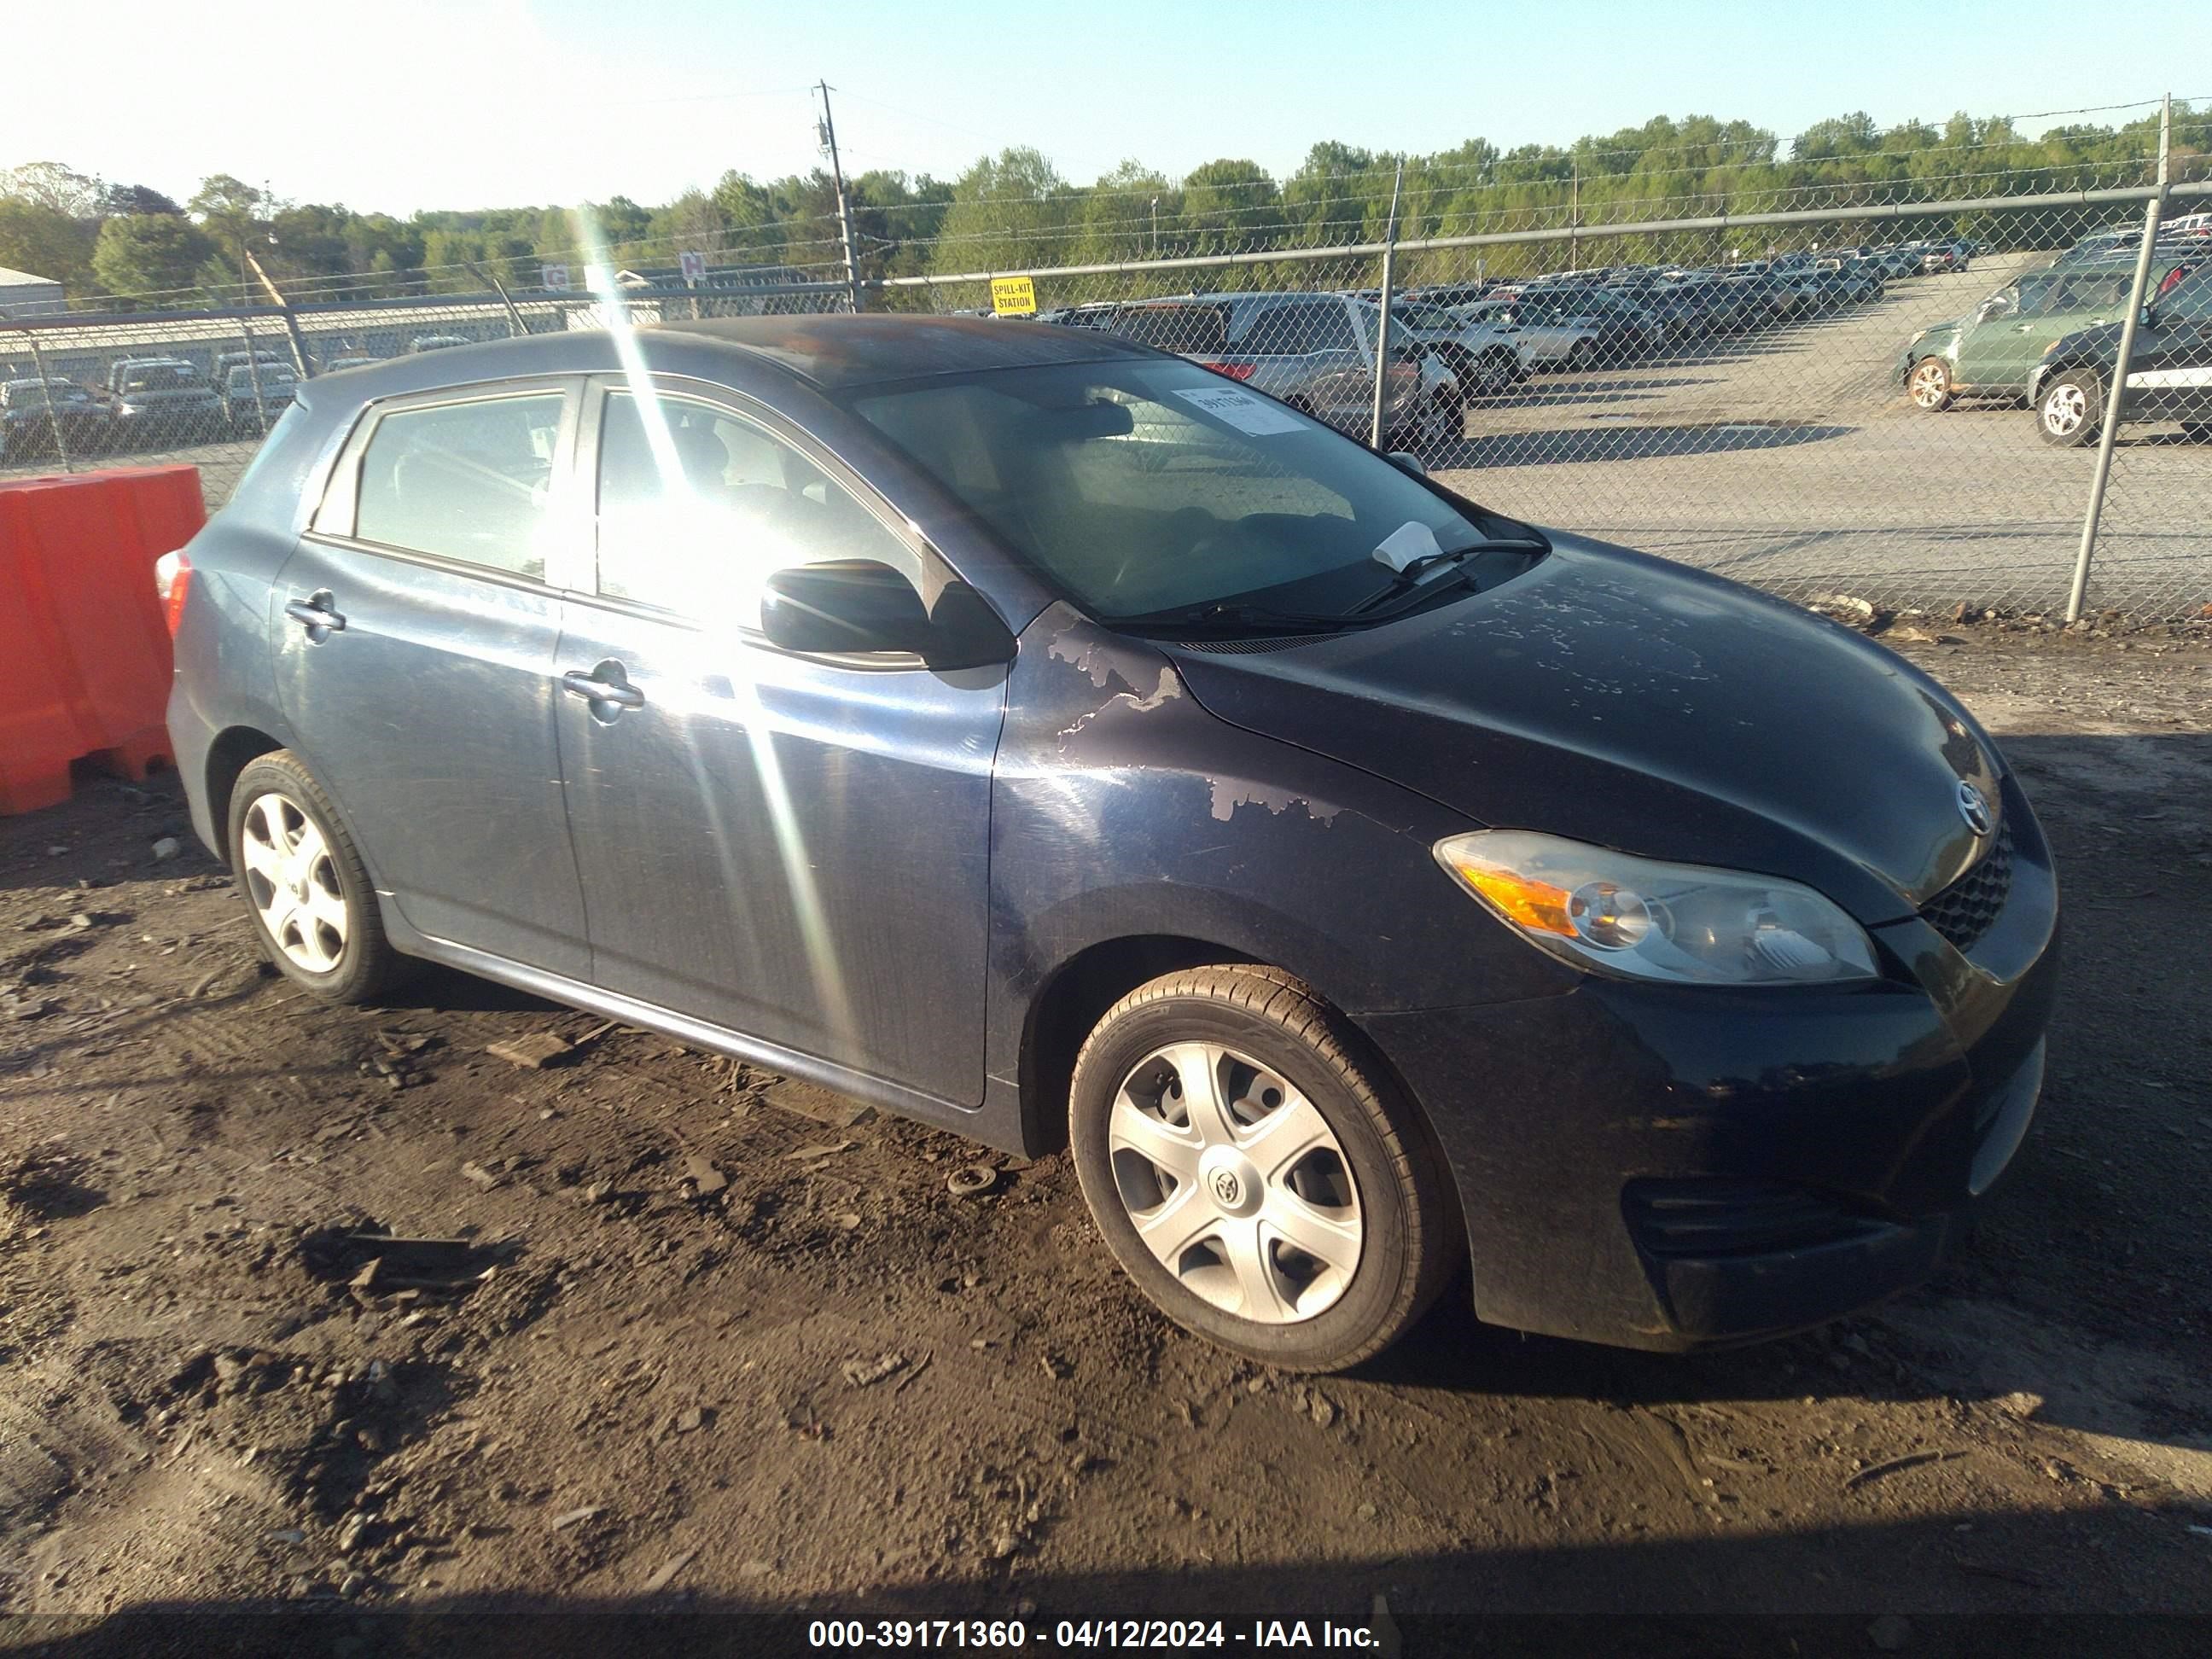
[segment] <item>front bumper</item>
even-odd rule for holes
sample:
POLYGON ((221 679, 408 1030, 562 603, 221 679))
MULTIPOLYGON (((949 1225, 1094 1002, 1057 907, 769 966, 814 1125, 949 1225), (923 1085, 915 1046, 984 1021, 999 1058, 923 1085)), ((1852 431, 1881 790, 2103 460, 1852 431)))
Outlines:
POLYGON ((1478 1316, 1510 1328, 1632 1347, 1676 1350, 1778 1336, 1846 1315, 1924 1280, 1966 1233, 1972 1207, 2021 1144, 2041 1088, 2044 1036, 2057 982, 2057 902, 2047 852, 2023 798, 2008 782, 2005 804, 2014 836, 2014 883, 2001 914, 1964 956, 1919 917, 1873 930, 1891 976, 1858 988, 1751 992, 1589 980, 1567 995, 1496 1006, 1370 1016, 1364 1025, 1428 1110, 1466 1212, 1478 1316))

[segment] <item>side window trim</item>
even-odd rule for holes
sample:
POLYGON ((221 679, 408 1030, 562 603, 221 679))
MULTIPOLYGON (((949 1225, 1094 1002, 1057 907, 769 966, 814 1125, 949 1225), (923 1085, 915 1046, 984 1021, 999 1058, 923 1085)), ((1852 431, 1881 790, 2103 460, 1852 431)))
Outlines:
POLYGON ((318 541, 337 544, 403 561, 532 589, 560 590, 574 579, 580 552, 574 476, 586 377, 573 374, 538 376, 400 394, 370 404, 362 410, 340 450, 306 533, 318 541), (441 553, 364 539, 357 534, 361 476, 368 452, 383 420, 391 414, 550 394, 562 396, 563 405, 550 463, 547 512, 551 531, 545 574, 538 579, 441 553))
MULTIPOLYGON (((896 509, 832 451, 769 408, 734 388, 671 374, 651 374, 647 377, 654 392, 697 404, 760 432, 769 441, 793 449, 819 469, 830 483, 843 490, 914 558, 921 572, 924 599, 931 599, 956 574, 925 538, 917 534, 896 509)), ((629 377, 617 372, 592 375, 586 383, 574 454, 574 490, 580 524, 574 580, 562 591, 569 599, 686 626, 703 627, 707 621, 659 605, 599 592, 598 567, 599 521, 599 493, 605 409, 611 396, 634 393, 629 377)), ((757 626, 740 623, 738 630, 749 643, 767 646, 757 626)), ((874 664, 883 659, 866 658, 852 660, 874 664)))

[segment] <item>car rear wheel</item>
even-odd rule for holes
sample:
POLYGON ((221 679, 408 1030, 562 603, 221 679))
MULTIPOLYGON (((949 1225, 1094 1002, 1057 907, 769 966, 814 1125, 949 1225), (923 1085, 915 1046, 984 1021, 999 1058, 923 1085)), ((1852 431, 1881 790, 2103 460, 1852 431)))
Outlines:
POLYGON ((1954 400, 1951 373, 1946 360, 1937 356, 1920 359, 1913 364, 1907 379, 1907 392, 1917 407, 1929 412, 1939 412, 1948 408, 1954 400))
POLYGON ((2059 447, 2079 447, 2096 440, 2101 424, 2103 396, 2100 377, 2089 368, 2060 370, 2043 388, 2036 410, 2037 429, 2045 442, 2059 447))
POLYGON ((1109 1252, 1169 1318, 1230 1350, 1275 1366, 1315 1372, 1346 1369, 1380 1352, 1415 1322, 1448 1281, 1458 1259, 1447 1173, 1413 1111, 1354 1030, 1294 977, 1273 969, 1228 964, 1187 970, 1140 986, 1104 1014, 1078 1056, 1071 1091, 1071 1143, 1080 1185, 1109 1252))
POLYGON ((1595 343, 1588 337, 1576 340, 1566 358, 1567 368, 1573 372, 1588 372, 1592 367, 1597 356, 1595 343))
POLYGON ((231 799, 228 848, 234 878, 249 909, 258 945, 281 973, 319 997, 337 1003, 369 1002, 399 978, 404 963, 385 936, 370 878, 338 814, 316 781, 289 751, 279 750, 251 762, 238 777, 231 799))

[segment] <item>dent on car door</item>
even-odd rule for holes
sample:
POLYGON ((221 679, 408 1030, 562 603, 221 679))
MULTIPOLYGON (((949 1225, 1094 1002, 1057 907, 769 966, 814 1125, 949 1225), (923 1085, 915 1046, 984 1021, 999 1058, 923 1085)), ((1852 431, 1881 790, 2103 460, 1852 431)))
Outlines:
POLYGON ((409 925, 428 937, 580 978, 587 966, 580 895, 562 806, 550 676, 562 607, 550 576, 575 523, 565 480, 580 385, 536 382, 486 393, 402 400, 374 411, 349 444, 313 524, 272 585, 270 624, 279 701, 306 761, 340 806, 378 882, 409 925))
POLYGON ((597 597, 572 599, 559 663, 570 687, 560 711, 562 769, 589 920, 594 981, 605 988, 955 1106, 981 1103, 990 772, 1005 705, 1003 671, 936 673, 913 659, 811 659, 772 649, 757 633, 761 585, 775 569, 834 559, 872 558, 921 578, 926 556, 863 503, 861 489, 793 435, 721 403, 663 394, 646 402, 609 386, 586 421, 597 457, 597 597), (597 696, 591 679, 623 690, 620 701, 597 696))

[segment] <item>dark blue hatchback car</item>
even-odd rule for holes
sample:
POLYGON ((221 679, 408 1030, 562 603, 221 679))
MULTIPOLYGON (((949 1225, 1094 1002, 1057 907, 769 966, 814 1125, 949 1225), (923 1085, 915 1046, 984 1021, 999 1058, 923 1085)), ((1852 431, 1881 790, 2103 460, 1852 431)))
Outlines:
POLYGON ((305 383, 229 505, 162 568, 178 653, 170 726, 198 833, 231 864, 270 959, 323 996, 374 999, 410 957, 440 961, 753 1060, 1016 1152, 1068 1147, 1105 1243, 1170 1316, 1233 1349, 1286 1367, 1343 1367, 1391 1342, 1465 1267, 1477 1316, 1517 1328, 1659 1349, 1781 1334, 1855 1310, 1928 1274, 2020 1143, 2038 1097, 2056 967, 2057 888, 2036 819, 1990 740, 1938 685, 1878 646, 1788 605, 1670 563, 1513 521, 1199 366, 1088 331, 871 316, 763 319, 524 338, 388 362, 305 383))

